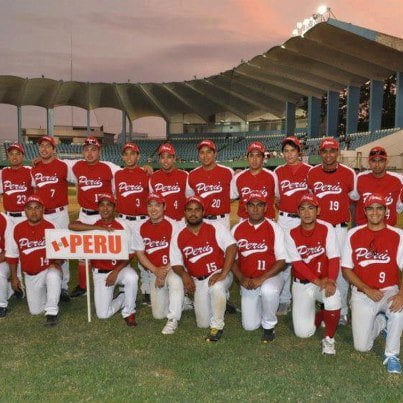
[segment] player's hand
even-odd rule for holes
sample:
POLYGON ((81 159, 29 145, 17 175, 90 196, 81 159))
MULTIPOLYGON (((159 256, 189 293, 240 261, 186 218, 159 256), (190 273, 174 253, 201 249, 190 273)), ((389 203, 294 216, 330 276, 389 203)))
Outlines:
POLYGON ((399 293, 393 296, 388 299, 388 302, 392 302, 391 303, 389 306, 390 311, 393 312, 399 312, 403 310, 403 294, 401 293, 399 293))
POLYGON ((210 276, 208 283, 209 286, 213 286, 216 282, 221 281, 225 279, 226 275, 224 275, 220 272, 216 273, 215 273, 210 276))
POLYGON ((262 282, 260 278, 250 278, 248 282, 248 289, 255 289, 261 286, 262 282))
POLYGON ((376 302, 378 302, 382 299, 384 295, 382 291, 376 289, 370 288, 369 288, 364 291, 367 296, 371 299, 376 302))
POLYGON ((111 286, 115 285, 118 276, 118 272, 115 270, 114 270, 110 272, 106 278, 105 282, 106 286, 110 287, 111 286))
POLYGON ((165 279, 167 274, 169 270, 169 267, 167 266, 159 266, 161 267, 157 267, 154 273, 156 277, 164 281, 165 283, 165 279))
POLYGON ((246 277, 242 277, 239 281, 241 286, 242 286, 247 289, 248 289, 249 280, 250 279, 246 277))
POLYGON ((334 281, 335 280, 328 279, 327 278, 323 288, 325 292, 325 297, 330 297, 334 295, 336 291, 336 285, 334 281))
POLYGON ((22 290, 21 285, 21 283, 18 277, 12 277, 11 280, 11 286, 14 291, 18 291, 17 292, 22 290))
POLYGON ((116 229, 109 227, 97 226, 96 229, 101 231, 112 232, 116 229))
POLYGON ((163 288, 165 284, 165 279, 159 278, 161 277, 156 277, 155 282, 155 287, 158 288, 163 288))
POLYGON ((182 280, 184 285, 185 291, 190 293, 193 294, 195 290, 195 285, 193 280, 187 272, 184 272, 182 276, 182 280))
POLYGON ((53 263, 49 265, 49 268, 54 268, 61 271, 62 269, 61 265, 58 263, 53 263))

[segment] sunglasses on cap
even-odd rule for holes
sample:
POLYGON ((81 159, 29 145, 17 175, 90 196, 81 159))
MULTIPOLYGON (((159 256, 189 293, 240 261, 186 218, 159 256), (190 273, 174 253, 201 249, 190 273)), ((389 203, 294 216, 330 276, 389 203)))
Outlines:
POLYGON ((384 150, 372 150, 374 151, 370 151, 369 156, 371 157, 379 155, 380 156, 385 156, 385 158, 387 154, 386 153, 384 150))

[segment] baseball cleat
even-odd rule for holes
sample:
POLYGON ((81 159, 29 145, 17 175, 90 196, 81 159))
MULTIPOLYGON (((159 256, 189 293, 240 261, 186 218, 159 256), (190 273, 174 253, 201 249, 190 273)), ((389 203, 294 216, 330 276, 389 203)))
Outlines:
POLYGON ((151 306, 151 301, 150 294, 146 293, 144 295, 143 293, 143 298, 142 305, 147 306, 151 306))
POLYGON ((86 289, 82 288, 78 285, 77 285, 75 289, 71 292, 70 297, 73 298, 74 298, 86 295, 86 289))
POLYGON ((14 295, 17 299, 21 299, 25 298, 25 292, 24 288, 20 288, 20 289, 16 291, 14 289, 14 295))
POLYGON ((402 373, 401 364, 399 358, 395 355, 390 355, 392 356, 385 357, 385 359, 383 363, 385 365, 386 363, 387 367, 387 371, 390 373, 400 374, 402 373))
POLYGON ((135 327, 137 325, 135 315, 134 313, 130 315, 129 316, 124 318, 125 322, 126 322, 127 326, 131 327, 135 327))
POLYGON ((237 312, 237 308, 234 304, 229 301, 227 301, 226 306, 226 313, 231 314, 236 314, 237 312))
POLYGON ((341 315, 339 321, 339 325, 342 326, 347 326, 349 324, 349 320, 348 315, 341 315))
POLYGON ((56 315, 46 315, 46 319, 45 326, 49 327, 53 327, 57 325, 58 323, 58 316, 56 315))
POLYGON ((0 319, 3 318, 5 318, 7 314, 7 308, 5 307, 0 307, 0 319))
POLYGON ((210 341, 214 342, 218 341, 221 337, 223 333, 223 329, 211 328, 209 333, 207 337, 206 336, 206 341, 210 342, 210 341))
POLYGON ((194 309, 193 302, 186 294, 184 297, 183 306, 182 310, 185 311, 192 310, 194 309))
POLYGON ((329 338, 331 337, 327 336, 323 339, 322 340, 322 354, 331 355, 335 355, 336 353, 335 346, 335 342, 334 338, 329 338))
POLYGON ((261 338, 261 342, 264 344, 266 344, 275 339, 275 337, 276 337, 274 328, 270 328, 272 329, 263 329, 262 337, 261 338))
POLYGON ((169 319, 164 327, 161 333, 165 335, 174 334, 178 326, 178 324, 177 320, 173 319, 169 319))
POLYGON ((70 302, 71 298, 70 297, 69 291, 66 289, 62 289, 61 292, 60 296, 60 300, 63 302, 70 302))
POLYGON ((277 315, 287 315, 287 313, 291 311, 291 304, 289 303, 280 303, 277 311, 277 315))

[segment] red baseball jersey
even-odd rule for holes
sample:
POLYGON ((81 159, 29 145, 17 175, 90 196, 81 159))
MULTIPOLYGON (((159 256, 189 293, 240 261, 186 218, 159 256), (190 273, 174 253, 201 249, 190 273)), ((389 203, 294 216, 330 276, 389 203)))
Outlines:
POLYGON ((5 211, 10 212, 23 212, 26 199, 35 192, 33 188, 34 184, 31 175, 31 167, 22 166, 21 168, 15 169, 8 167, 3 168, 0 172, 0 191, 3 195, 3 206, 5 211))
POLYGON ((175 233, 170 246, 170 258, 171 266, 179 265, 184 266, 190 275, 196 277, 202 277, 207 276, 222 268, 225 260, 225 252, 228 247, 236 243, 228 230, 218 223, 209 223, 203 222, 197 235, 185 227, 175 233))
POLYGON ((8 220, 6 215, 2 213, 0 213, 0 253, 6 252, 5 251, 5 241, 7 232, 7 228, 8 220))
POLYGON ((149 192, 149 175, 141 168, 137 166, 132 169, 127 168, 119 169, 115 174, 115 192, 117 203, 116 209, 119 213, 132 216, 143 215, 147 215, 147 199, 149 192))
POLYGON ((350 213, 349 208, 351 195, 354 190, 355 182, 355 174, 354 170, 342 164, 338 164, 336 170, 331 172, 327 172, 323 170, 322 165, 318 165, 311 168, 308 173, 307 180, 308 188, 318 197, 320 204, 320 217, 321 219, 334 225, 350 221, 350 213))
POLYGON ((188 182, 188 174, 186 171, 175 168, 171 172, 167 172, 161 169, 155 172, 151 175, 149 184, 150 186, 150 192, 162 194, 166 203, 165 215, 175 220, 181 220, 184 216, 184 209, 186 198, 192 195, 193 193, 189 187, 188 182))
POLYGON ((107 193, 112 193, 114 173, 120 168, 114 164, 109 162, 100 161, 93 165, 89 165, 85 160, 79 160, 73 164, 72 168, 73 176, 73 182, 77 184, 77 197, 79 205, 83 208, 98 211, 98 202, 97 198, 98 194, 107 193))
POLYGON ((354 228, 349 231, 347 240, 342 255, 342 267, 353 270, 356 275, 366 284, 372 288, 381 289, 400 284, 400 272, 403 266, 403 230, 391 226, 387 226, 383 229, 379 231, 371 231, 366 224, 354 228))
POLYGON ((38 225, 32 225, 26 220, 15 226, 10 236, 6 240, 6 259, 8 263, 16 263, 20 260, 22 271, 30 275, 34 275, 48 268, 51 263, 46 257, 45 229, 55 229, 53 224, 43 219, 38 225))
POLYGON ((35 191, 41 198, 44 201, 46 209, 53 209, 68 205, 68 181, 71 180, 71 175, 69 175, 69 167, 65 162, 58 159, 55 159, 49 163, 39 162, 36 166, 32 168, 31 173, 33 179, 36 187, 35 191))
POLYGON ((356 188, 353 197, 357 202, 355 210, 355 222, 358 226, 366 223, 366 218, 364 210, 364 202, 369 195, 373 193, 381 193, 385 198, 388 209, 386 217, 386 223, 394 226, 397 222, 397 205, 399 201, 400 193, 402 186, 402 176, 396 173, 388 172, 381 178, 376 178, 372 173, 372 171, 366 171, 357 175, 356 188))
POLYGON ((230 186, 233 175, 233 169, 217 164, 212 170, 206 170, 201 166, 196 168, 190 172, 188 181, 190 187, 196 195, 205 200, 205 215, 220 215, 230 213, 230 202, 231 198, 230 191, 230 186))
POLYGON ((279 210, 285 212, 295 214, 298 212, 298 203, 303 193, 304 193, 308 190, 307 181, 307 176, 308 172, 312 167, 304 162, 297 165, 287 165, 287 164, 279 166, 274 171, 278 179, 278 186, 276 190, 276 194, 279 198, 279 210))
POLYGON ((238 210, 237 215, 242 218, 247 218, 248 216, 246 209, 245 197, 253 191, 261 191, 266 198, 267 202, 267 206, 266 217, 271 218, 275 218, 274 200, 275 194, 275 190, 277 187, 277 177, 273 172, 263 168, 259 173, 255 175, 248 169, 240 172, 235 175, 231 183, 231 193, 233 198, 239 198, 238 210))
POLYGON ((141 223, 136 229, 133 236, 133 246, 136 251, 143 251, 152 264, 158 267, 169 264, 169 248, 171 239, 176 227, 174 221, 164 218, 161 222, 153 223, 149 220, 141 223))
POLYGON ((260 277, 267 271, 271 269, 272 265, 279 260, 286 260, 286 254, 284 246, 284 238, 283 233, 280 227, 269 219, 266 219, 261 223, 254 225, 247 220, 242 221, 233 227, 232 234, 237 243, 238 251, 238 262, 240 270, 244 276, 251 278, 260 277))
MULTIPOLYGON (((285 238, 288 257, 292 263, 302 261, 306 264, 311 272, 319 279, 328 277, 328 263, 330 259, 341 257, 337 245, 336 237, 334 229, 331 225, 318 219, 313 230, 309 231, 304 230, 301 225, 286 232, 285 238)), ((299 276, 293 268, 293 275, 301 280, 308 280, 299 276)))

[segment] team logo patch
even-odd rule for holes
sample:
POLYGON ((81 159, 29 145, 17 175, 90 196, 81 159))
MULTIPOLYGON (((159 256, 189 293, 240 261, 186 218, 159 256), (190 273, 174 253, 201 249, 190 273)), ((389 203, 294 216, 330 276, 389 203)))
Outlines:
POLYGON ((366 248, 359 248, 355 250, 356 258, 358 261, 359 259, 358 265, 362 267, 367 267, 368 265, 375 264, 386 264, 390 262, 390 257, 388 253, 388 251, 382 252, 376 252, 369 250, 366 248))

